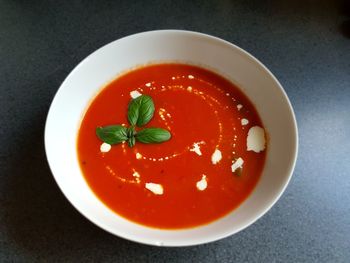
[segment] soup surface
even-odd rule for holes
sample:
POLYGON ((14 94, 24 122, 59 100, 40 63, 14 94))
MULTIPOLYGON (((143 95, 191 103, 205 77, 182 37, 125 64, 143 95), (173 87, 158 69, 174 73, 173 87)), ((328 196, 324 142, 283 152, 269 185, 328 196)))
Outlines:
POLYGON ((251 193, 258 181, 263 169, 265 158, 265 138, 263 125, 254 106, 240 90, 230 82, 217 74, 199 67, 181 64, 161 64, 142 67, 124 74, 110 83, 97 95, 89 106, 84 116, 79 130, 77 147, 78 157, 84 177, 93 191, 103 203, 118 214, 134 222, 152 227, 169 229, 193 227, 209 223, 227 214, 240 205, 251 193), (171 134, 171 139, 165 142, 156 144, 144 144, 137 141, 134 147, 129 147, 127 143, 116 144, 110 147, 102 142, 95 134, 96 127, 118 124, 129 126, 127 115, 129 101, 141 94, 148 95, 153 99, 155 107, 154 117, 144 127, 157 127, 167 129, 171 134))

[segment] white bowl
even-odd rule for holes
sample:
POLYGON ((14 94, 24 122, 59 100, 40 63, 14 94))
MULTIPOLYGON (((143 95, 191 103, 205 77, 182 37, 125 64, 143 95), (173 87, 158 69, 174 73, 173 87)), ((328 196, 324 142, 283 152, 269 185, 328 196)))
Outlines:
POLYGON ((268 211, 279 198, 285 189, 291 177, 296 160, 298 144, 297 125, 291 105, 281 85, 268 69, 252 56, 235 45, 215 37, 195 32, 172 30, 162 30, 136 34, 115 41, 99 49, 86 58, 71 72, 62 84, 54 98, 47 117, 45 131, 45 147, 48 161, 55 180, 64 194, 74 207, 88 219, 103 229, 120 237, 142 243, 161 246, 185 246, 205 243, 217 240, 236 233, 250 225, 268 211), (77 132, 83 115, 91 100, 105 84, 124 71, 145 63, 162 62, 183 62, 199 65, 215 71, 238 85, 255 105, 265 126, 269 137, 267 158, 262 176, 252 194, 236 209, 226 216, 207 225, 183 230, 160 230, 140 225, 127 220, 113 212, 96 197, 86 182, 79 167, 76 150, 77 132))

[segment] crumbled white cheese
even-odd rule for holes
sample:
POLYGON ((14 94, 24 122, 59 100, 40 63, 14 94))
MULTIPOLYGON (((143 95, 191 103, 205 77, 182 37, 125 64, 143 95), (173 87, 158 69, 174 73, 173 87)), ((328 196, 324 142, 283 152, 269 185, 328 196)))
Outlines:
POLYGON ((131 98, 135 99, 136 98, 142 95, 139 91, 135 90, 133 91, 131 91, 130 94, 131 98))
POLYGON ((141 159, 142 157, 142 155, 140 153, 136 153, 136 159, 141 159))
POLYGON ((146 182, 145 187, 152 192, 157 195, 162 195, 164 191, 163 190, 163 186, 161 184, 151 183, 147 183, 146 182))
POLYGON ((145 84, 147 87, 151 87, 151 83, 150 82, 145 84))
POLYGON ((100 151, 104 153, 109 152, 111 149, 111 145, 107 143, 103 142, 105 143, 102 143, 100 147, 100 151))
POLYGON ((243 107, 241 104, 238 104, 237 107, 238 111, 239 110, 243 107))
POLYGON ((244 126, 248 124, 250 122, 246 119, 244 118, 242 119, 241 120, 241 124, 244 126))
POLYGON ((255 126, 249 129, 247 140, 247 150, 257 152, 257 153, 263 151, 265 148, 266 141, 265 140, 265 136, 264 129, 258 126, 255 126))
POLYGON ((190 151, 194 152, 198 155, 201 156, 202 154, 201 149, 200 151, 200 147, 199 145, 204 143, 205 142, 201 142, 197 143, 194 143, 192 147, 191 149, 190 147, 190 151))
POLYGON ((222 155, 220 150, 218 149, 216 149, 212 155, 211 160, 214 165, 218 163, 219 163, 222 158, 222 155))
POLYGON ((238 168, 242 168, 242 166, 244 162, 242 158, 238 158, 231 166, 232 173, 233 172, 235 172, 238 168))
POLYGON ((206 189, 207 188, 207 184, 206 175, 202 175, 202 176, 201 180, 196 183, 196 186, 199 191, 202 191, 206 189))

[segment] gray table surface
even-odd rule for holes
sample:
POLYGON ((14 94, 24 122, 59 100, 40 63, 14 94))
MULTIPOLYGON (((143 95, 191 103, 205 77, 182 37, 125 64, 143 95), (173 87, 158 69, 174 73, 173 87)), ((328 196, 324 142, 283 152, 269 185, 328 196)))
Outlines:
POLYGON ((350 65, 349 10, 344 5, 343 1, 164 1, 15 1, 0 0, 0 262, 232 262, 350 262, 350 65), (44 122, 51 101, 60 84, 75 65, 90 53, 111 41, 130 34, 155 29, 187 29, 215 35, 238 45, 257 57, 277 76, 287 92, 295 111, 299 128, 300 144, 299 155, 294 175, 284 195, 270 211, 253 225, 238 234, 210 244, 185 248, 160 248, 137 244, 108 234, 88 221, 71 206, 60 191, 54 181, 45 158, 43 139, 44 122))

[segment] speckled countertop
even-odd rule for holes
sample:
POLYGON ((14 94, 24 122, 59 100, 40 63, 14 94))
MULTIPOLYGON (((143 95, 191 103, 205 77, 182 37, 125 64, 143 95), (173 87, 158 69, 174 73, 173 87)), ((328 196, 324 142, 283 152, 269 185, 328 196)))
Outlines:
POLYGON ((0 262, 350 262, 350 66, 349 10, 339 1, 171 1, 70 1, 14 1, 0 0, 0 262), (43 139, 44 122, 51 101, 60 84, 75 65, 90 53, 108 42, 130 34, 153 29, 185 29, 203 32, 223 38, 245 49, 264 63, 278 78, 288 94, 295 111, 299 127, 300 144, 299 155, 294 175, 285 193, 279 201, 266 215, 253 225, 238 234, 214 243, 186 248, 161 248, 142 245, 120 239, 99 229, 78 213, 63 196, 52 177, 45 158, 43 139))

